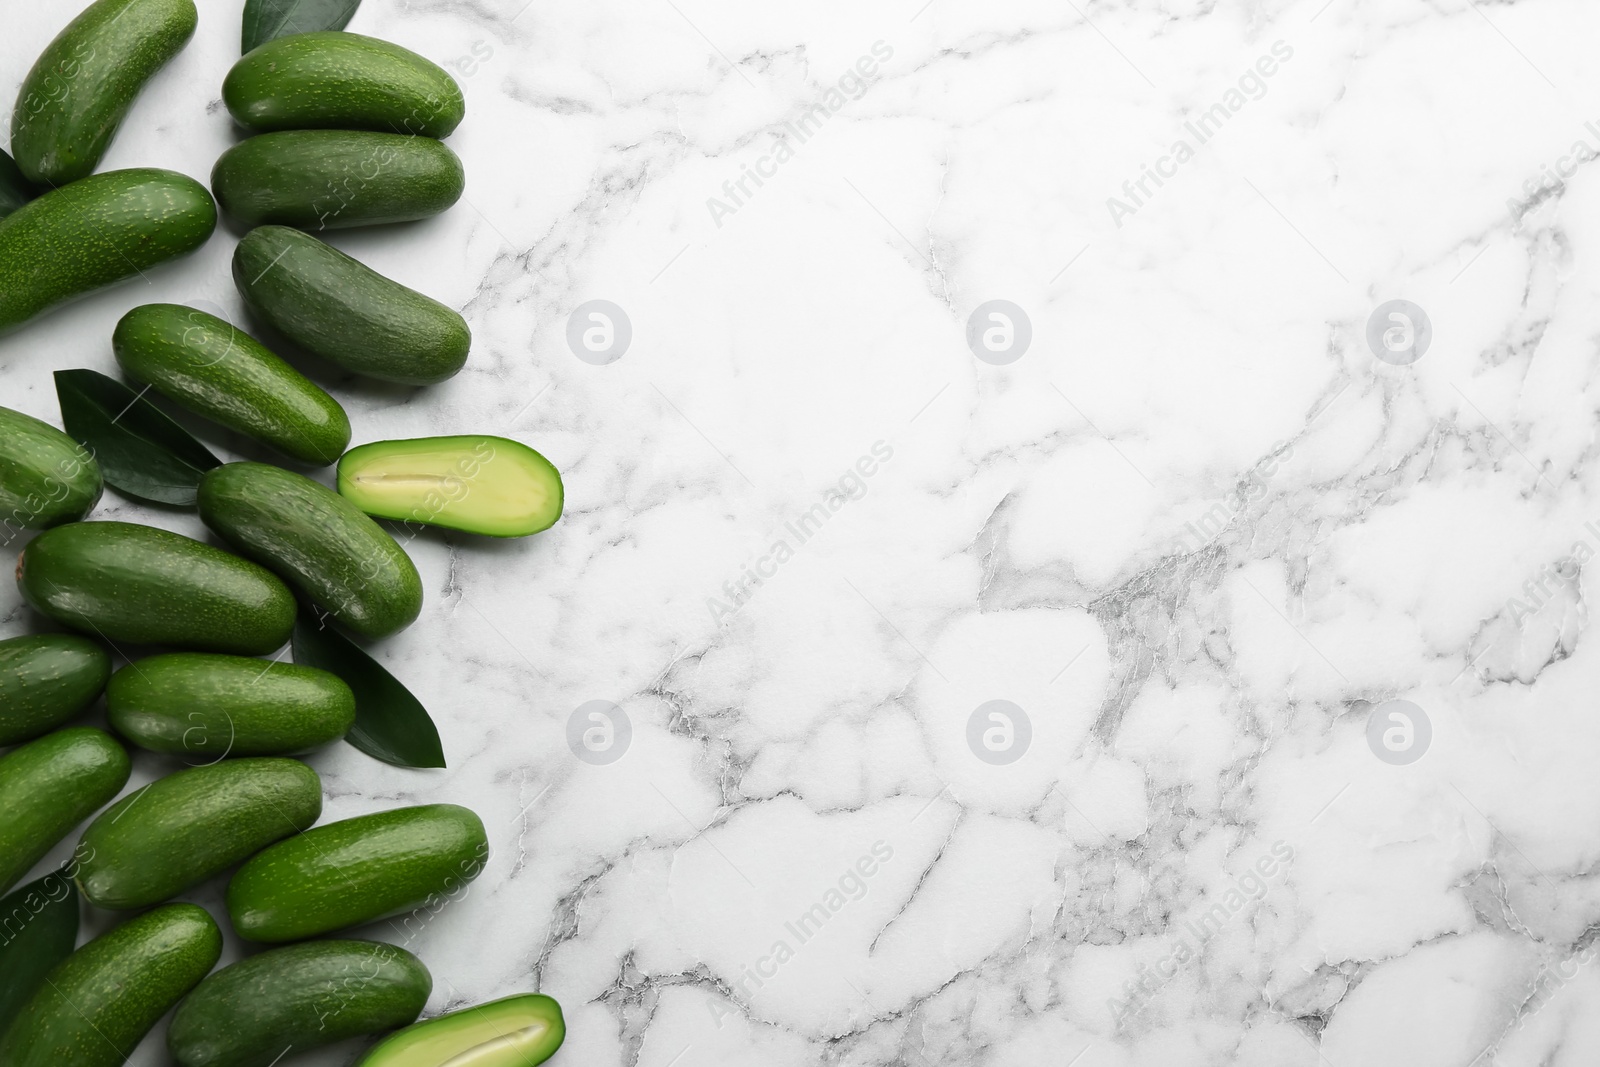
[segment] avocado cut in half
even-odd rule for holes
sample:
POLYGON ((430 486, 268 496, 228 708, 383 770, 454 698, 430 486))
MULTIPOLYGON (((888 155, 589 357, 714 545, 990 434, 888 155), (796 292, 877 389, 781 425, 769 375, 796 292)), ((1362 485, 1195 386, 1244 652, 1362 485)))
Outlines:
POLYGON ((522 994, 467 1008, 415 1024, 397 1032, 371 1049, 355 1067, 531 1067, 544 1062, 560 1048, 565 1036, 564 1020, 558 1002, 542 994, 522 994))
POLYGON ((560 473, 546 458, 529 446, 498 436, 464 435, 375 442, 352 449, 341 458, 338 468, 338 492, 370 516, 499 537, 520 537, 546 530, 560 518, 565 494, 560 473))

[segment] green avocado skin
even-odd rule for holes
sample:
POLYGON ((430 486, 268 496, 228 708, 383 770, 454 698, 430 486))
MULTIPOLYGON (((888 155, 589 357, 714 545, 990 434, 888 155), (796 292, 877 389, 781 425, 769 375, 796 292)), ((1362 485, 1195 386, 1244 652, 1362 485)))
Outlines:
POLYGON ((179 405, 271 447, 289 457, 309 464, 326 465, 335 461, 347 447, 352 433, 348 416, 336 400, 255 339, 224 320, 194 308, 171 304, 147 304, 132 309, 117 323, 111 343, 118 364, 130 378, 149 385, 179 405))
POLYGON ((99 501, 103 490, 102 474, 92 455, 72 438, 48 424, 24 414, 0 406, 0 529, 45 528, 83 519, 99 501))
POLYGON ((235 145, 220 157, 212 173, 212 190, 223 211, 245 225, 281 224, 315 231, 416 220, 433 216, 451 207, 461 197, 466 179, 460 159, 445 144, 430 138, 364 131, 300 130, 261 134, 235 145))
POLYGON ((0 218, 7 216, 34 198, 37 194, 32 185, 21 172, 10 155, 0 150, 0 218))
POLYGON ((454 805, 440 804, 395 809, 321 826, 270 847, 245 863, 229 883, 226 902, 235 931, 247 941, 274 943, 299 940, 446 902, 460 895, 481 872, 488 857, 487 837, 481 820, 470 810, 454 805))
POLYGON ((62 624, 112 642, 165 645, 246 655, 263 655, 281 648, 292 632, 297 608, 291 591, 266 569, 210 545, 165 530, 122 522, 86 522, 57 527, 36 537, 23 552, 17 572, 19 590, 32 608, 62 624))
POLYGON ((220 762, 177 771, 136 790, 98 816, 79 840, 77 885, 92 905, 113 910, 132 910, 160 903, 233 866, 276 841, 310 828, 322 813, 321 781, 311 767, 292 759, 256 758, 220 762))
POLYGON ((370 638, 386 637, 407 627, 419 615, 424 597, 420 577, 411 559, 393 538, 358 508, 328 488, 304 476, 265 464, 241 462, 215 467, 202 478, 197 495, 201 521, 245 555, 265 565, 351 630, 370 638))
POLYGON ((103 690, 110 675, 110 657, 100 645, 77 635, 37 634, 0 641, 0 746, 14 745, 41 736, 84 710, 103 690))
POLYGON ((196 250, 212 235, 217 221, 216 207, 206 187, 183 175, 159 169, 131 169, 96 174, 43 194, 0 221, 0 333, 7 332, 60 304, 134 276, 147 269, 196 250))
POLYGON ((49 44, 23 80, 12 117, 12 152, 22 173, 34 183, 62 186, 91 175, 106 151, 132 103, 151 76, 180 51, 194 33, 198 18, 194 0, 95 0, 49 44))
POLYGON ((191 903, 165 905, 125 922, 92 940, 54 968, 0 1040, 0 1065, 14 1067, 120 1067, 161 1017, 209 972, 220 957, 223 939, 216 923, 205 910, 191 903))
POLYGON ((289 1047, 297 1055, 349 1038, 394 1029, 415 1021, 433 988, 431 975, 421 961, 403 949, 373 941, 325 940, 267 950, 206 977, 177 1010, 167 1035, 168 1048, 179 1067, 268 1067, 289 1047))
POLYGON ((465 363, 472 343, 469 327, 457 312, 378 273, 314 237, 290 227, 270 225, 252 229, 238 245, 231 264, 235 285, 252 313, 301 348, 351 372, 378 379, 413 385, 435 384, 455 375, 465 363))
POLYGON ((118 733, 141 748, 159 753, 209 758, 285 755, 307 752, 343 737, 353 724, 356 712, 354 695, 344 681, 329 672, 305 666, 209 653, 171 653, 142 659, 115 672, 106 690, 108 720, 118 733))
POLYGON ((368 130, 415 136, 444 137, 454 130, 464 116, 464 100, 458 84, 444 69, 407 49, 383 40, 343 31, 319 31, 286 36, 264 43, 238 60, 223 81, 223 101, 237 123, 255 132, 295 129, 368 130))
POLYGON ((411 1025, 381 1041, 356 1063, 356 1067, 435 1067, 447 1058, 451 1064, 476 1049, 471 1059, 472 1067, 535 1067, 550 1058, 562 1045, 565 1035, 564 1017, 557 1000, 541 994, 519 994, 464 1009, 411 1025))
POLYGON ((120 791, 130 776, 131 764, 126 750, 105 732, 89 727, 71 727, 48 734, 0 757, 0 895, 6 892, 66 834, 120 791))

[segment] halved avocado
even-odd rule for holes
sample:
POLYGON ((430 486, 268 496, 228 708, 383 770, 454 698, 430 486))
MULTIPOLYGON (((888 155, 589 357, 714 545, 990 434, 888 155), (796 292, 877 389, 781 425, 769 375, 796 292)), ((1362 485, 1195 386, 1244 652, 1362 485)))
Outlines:
POLYGON ((558 1002, 542 994, 522 994, 467 1008, 409 1026, 383 1040, 358 1062, 355 1067, 534 1067, 548 1059, 560 1048, 565 1036, 564 1020, 558 1002))
POLYGON ((341 458, 338 468, 338 492, 370 516, 500 537, 521 537, 547 529, 559 519, 563 506, 563 486, 559 472, 547 459, 530 447, 500 436, 464 435, 375 442, 352 449, 341 458))

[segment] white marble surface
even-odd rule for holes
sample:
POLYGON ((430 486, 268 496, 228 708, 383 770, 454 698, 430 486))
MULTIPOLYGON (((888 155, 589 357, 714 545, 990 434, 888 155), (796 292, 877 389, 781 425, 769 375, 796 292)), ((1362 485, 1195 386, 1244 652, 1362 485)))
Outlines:
MULTIPOLYGON (((758 5, 702 0, 366 2, 351 25, 456 66, 470 109, 452 143, 470 175, 466 202, 426 224, 336 235, 336 245, 465 312, 476 348, 460 377, 426 391, 340 383, 359 441, 442 432, 501 432, 535 445, 566 472, 568 514, 552 532, 514 544, 429 535, 409 544, 429 588, 422 620, 377 652, 433 709, 452 763, 447 772, 399 772, 340 747, 317 756, 334 818, 419 800, 468 803, 490 824, 495 856, 484 878, 409 940, 437 975, 431 1011, 538 986, 565 1004, 571 1037, 557 1064, 1252 1066, 1592 1065, 1599 1057, 1600 781, 1599 647, 1586 635, 1599 546, 1600 167, 1569 166, 1575 142, 1600 155, 1600 8, 1573 0, 1043 3, 962 0, 758 5), (980 363, 964 341, 968 316, 994 298, 1025 309, 1033 342, 1011 365, 980 363), (568 316, 593 298, 625 308, 634 336, 620 360, 597 367, 568 351, 568 316), (1367 319, 1391 298, 1427 309, 1432 347, 1408 367, 1374 359, 1367 319), (625 709, 632 742, 611 765, 580 762, 565 741, 573 710, 599 699, 625 709), (1424 710, 1433 737, 1420 761, 1390 764, 1366 740, 1372 706, 1400 698, 1424 710), (990 699, 1023 708, 1033 735, 1020 760, 994 766, 968 749, 968 717, 990 699), (827 115, 780 154, 775 136, 820 101, 827 115), (1187 126, 1220 102, 1227 116, 1203 144, 1187 126), (771 176, 732 202, 722 188, 758 166, 771 176), (791 924, 819 903, 827 920, 802 939, 791 924), (822 503, 805 541, 786 526, 822 503), (1169 176, 1127 194, 1148 164, 1169 176), (850 72, 879 50, 864 90, 850 72)), ((238 312, 226 267, 237 232, 220 232, 199 255, 0 340, 3 403, 53 419, 52 370, 111 366, 110 327, 136 302, 204 300, 238 312)), ((160 165, 202 177, 234 135, 217 93, 238 46, 239 0, 207 4, 197 38, 138 102, 106 165, 160 165)), ((0 52, 7 93, 70 11, 39 4, 13 13, 0 52)), ((198 532, 191 515, 151 512, 109 494, 98 513, 198 532)), ((31 624, 7 589, 0 635, 31 624)))

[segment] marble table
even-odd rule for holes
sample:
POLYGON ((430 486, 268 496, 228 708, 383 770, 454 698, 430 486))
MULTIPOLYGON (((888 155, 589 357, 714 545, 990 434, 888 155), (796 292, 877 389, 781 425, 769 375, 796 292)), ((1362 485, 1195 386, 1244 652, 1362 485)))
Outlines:
MULTIPOLYGON (((1574 2, 846 2, 367 0, 349 28, 404 43, 454 70, 467 95, 465 200, 429 222, 332 235, 337 247, 463 311, 476 337, 466 371, 430 390, 379 386, 308 367, 349 405, 359 441, 437 433, 496 432, 534 445, 565 472, 568 511, 548 534, 506 543, 429 532, 407 541, 429 592, 420 622, 374 649, 440 722, 450 768, 401 772, 340 745, 311 758, 328 783, 327 818, 446 799, 482 813, 495 851, 486 875, 439 913, 364 931, 408 944, 436 975, 430 1013, 535 987, 561 999, 571 1033, 557 1064, 1385 1067, 1594 1064, 1599 1059, 1600 647, 1584 637, 1600 530, 1600 166, 1600 7, 1574 2)), ((0 402, 54 420, 52 370, 112 367, 111 326, 135 303, 177 300, 241 315, 226 265, 239 231, 226 227, 197 255, 0 340, 0 402)), ((206 4, 197 38, 138 101, 105 166, 165 165, 202 178, 234 137, 218 88, 238 49, 239 0, 206 4)), ((74 6, 34 4, 13 12, 0 51, 7 93, 74 6)), ((201 534, 196 518, 108 496, 96 513, 201 534)), ((0 636, 35 624, 10 588, 0 592, 0 636)), ((206 432, 222 455, 253 455, 242 440, 206 432)), ((164 1063, 158 1031, 132 1062, 164 1063)), ((134 785, 171 768, 141 757, 134 785)))

